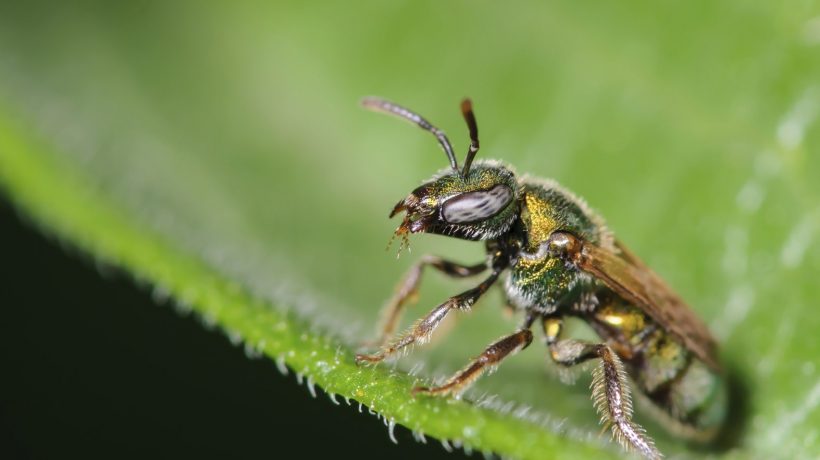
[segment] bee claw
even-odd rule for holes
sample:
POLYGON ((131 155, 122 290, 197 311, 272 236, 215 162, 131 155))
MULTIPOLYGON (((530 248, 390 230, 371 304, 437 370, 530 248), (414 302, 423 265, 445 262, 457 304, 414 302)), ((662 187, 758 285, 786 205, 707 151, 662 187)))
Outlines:
POLYGON ((431 394, 430 388, 426 387, 418 386, 419 387, 414 387, 411 391, 411 395, 415 397, 416 396, 420 393, 425 394, 431 394))
POLYGON ((357 354, 355 357, 355 361, 357 365, 370 364, 375 364, 380 362, 385 358, 379 354, 357 354))

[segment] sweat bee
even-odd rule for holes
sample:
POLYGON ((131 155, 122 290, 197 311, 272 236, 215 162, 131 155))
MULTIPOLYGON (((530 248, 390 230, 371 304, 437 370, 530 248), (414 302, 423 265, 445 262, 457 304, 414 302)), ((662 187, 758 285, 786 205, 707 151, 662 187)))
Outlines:
POLYGON ((435 135, 450 164, 395 205, 389 215, 406 214, 394 234, 406 240, 408 234, 424 232, 486 243, 487 261, 468 266, 428 254, 411 267, 384 310, 376 353, 356 355, 357 363, 376 363, 428 340, 432 332, 452 310, 466 311, 500 279, 508 305, 524 315, 519 329, 489 345, 481 354, 440 386, 414 388, 413 394, 458 396, 470 385, 505 358, 529 346, 533 339, 532 326, 539 323, 552 361, 567 368, 590 360, 599 360, 593 371, 592 399, 604 425, 610 427, 613 436, 623 447, 655 460, 663 456, 645 430, 633 421, 629 379, 660 421, 683 438, 704 442, 713 439, 722 427, 727 411, 727 386, 717 355, 717 344, 705 325, 666 283, 611 234, 600 217, 584 201, 552 180, 517 178, 511 167, 494 160, 473 161, 479 149, 478 130, 471 102, 465 98, 460 108, 469 130, 470 146, 461 170, 447 135, 415 112, 383 99, 365 98, 362 103, 365 108, 397 116, 435 135), (393 336, 403 307, 416 294, 425 267, 430 267, 456 279, 490 273, 476 286, 446 300, 404 332, 393 336), (601 339, 596 343, 564 337, 564 319, 571 317, 582 319, 601 339))

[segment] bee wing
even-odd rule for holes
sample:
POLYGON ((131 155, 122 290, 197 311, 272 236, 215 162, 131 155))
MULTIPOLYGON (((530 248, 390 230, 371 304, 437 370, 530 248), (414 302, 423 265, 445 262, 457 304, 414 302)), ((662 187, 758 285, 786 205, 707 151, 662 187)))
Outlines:
POLYGON ((593 275, 622 297, 640 308, 679 340, 700 359, 713 369, 719 371, 716 342, 705 325, 679 296, 655 273, 619 242, 614 243, 620 254, 587 242, 582 247, 576 263, 579 268, 593 275))

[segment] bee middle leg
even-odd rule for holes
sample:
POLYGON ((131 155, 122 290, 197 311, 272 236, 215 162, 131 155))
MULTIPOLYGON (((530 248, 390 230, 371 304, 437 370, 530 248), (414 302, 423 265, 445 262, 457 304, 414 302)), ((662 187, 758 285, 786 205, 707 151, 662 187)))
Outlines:
POLYGON ((490 345, 477 357, 472 360, 467 366, 447 380, 444 384, 433 388, 417 387, 412 390, 413 394, 421 393, 433 395, 445 395, 450 394, 458 398, 466 389, 486 372, 492 370, 500 364, 502 360, 528 347, 532 341, 533 336, 530 330, 533 319, 528 318, 524 325, 516 332, 500 339, 490 345))
POLYGON ((417 294, 424 268, 429 266, 453 278, 464 278, 476 275, 486 270, 487 266, 485 262, 473 265, 466 265, 446 260, 440 257, 431 255, 425 255, 409 269, 397 287, 393 296, 382 310, 381 317, 378 327, 378 338, 369 345, 380 346, 386 344, 395 331, 404 308, 408 302, 412 301, 417 294))
POLYGON ((609 345, 602 343, 594 343, 571 339, 559 339, 563 321, 559 318, 546 318, 543 323, 547 342, 552 360, 560 365, 569 367, 594 359, 600 359, 600 365, 593 370, 593 380, 591 386, 594 404, 601 418, 601 423, 611 428, 613 435, 621 445, 628 449, 633 449, 648 459, 659 459, 663 457, 654 444, 653 440, 647 436, 644 429, 632 421, 632 402, 625 371, 620 359, 609 345))
POLYGON ((421 344, 427 342, 432 333, 450 311, 455 309, 468 310, 489 288, 499 277, 501 271, 494 271, 491 275, 477 286, 450 298, 435 308, 424 317, 416 322, 406 331, 388 343, 381 347, 379 351, 373 354, 357 354, 356 363, 377 363, 417 343, 421 344))

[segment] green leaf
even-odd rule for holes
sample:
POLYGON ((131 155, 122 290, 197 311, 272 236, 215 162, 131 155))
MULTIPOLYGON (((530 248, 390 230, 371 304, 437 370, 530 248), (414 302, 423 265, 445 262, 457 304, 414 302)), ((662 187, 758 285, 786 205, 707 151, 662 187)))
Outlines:
MULTIPOLYGON (((371 333, 380 306, 416 254, 433 252, 467 262, 481 260, 482 245, 428 236, 413 238, 413 255, 397 261, 383 250, 395 224, 385 218, 392 204, 446 162, 429 135, 358 109, 357 100, 368 93, 384 96, 415 108, 447 131, 458 147, 466 150, 466 133, 456 106, 462 96, 472 96, 481 130, 483 158, 498 157, 533 175, 553 177, 582 196, 606 217, 614 232, 666 278, 710 325, 722 344, 722 357, 738 383, 734 391, 749 411, 731 415, 740 436, 729 450, 709 451, 713 456, 807 458, 820 456, 820 382, 817 357, 820 196, 818 150, 820 10, 806 1, 757 4, 740 1, 687 3, 527 2, 513 5, 486 2, 329 3, 276 2, 272 5, 177 4, 0 6, 0 181, 9 197, 49 232, 125 269, 245 343, 248 350, 282 362, 312 386, 365 404, 389 421, 427 435, 515 458, 618 456, 621 450, 601 437, 583 374, 575 386, 561 385, 537 343, 504 364, 497 373, 480 381, 465 402, 409 397, 415 381, 448 375, 517 322, 499 320, 499 296, 491 295, 442 337, 392 367, 358 368, 351 359, 358 343, 371 333), (416 364, 423 367, 416 377, 405 372, 416 364)), ((466 286, 428 275, 418 306, 409 310, 407 322, 466 286)), ((699 457, 705 452, 686 445, 639 412, 638 418, 668 455, 699 457)))

